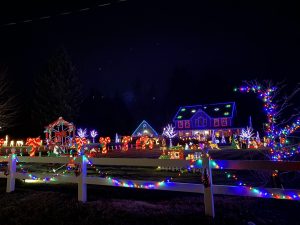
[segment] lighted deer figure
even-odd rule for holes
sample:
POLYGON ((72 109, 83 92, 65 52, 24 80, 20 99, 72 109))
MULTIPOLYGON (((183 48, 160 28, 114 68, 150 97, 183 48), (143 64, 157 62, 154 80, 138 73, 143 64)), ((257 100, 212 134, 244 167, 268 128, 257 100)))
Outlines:
POLYGON ((5 140, 3 144, 4 147, 8 146, 8 135, 6 135, 5 140))
POLYGON ((17 142, 16 140, 16 146, 20 146, 19 147, 24 145, 24 142, 22 140, 18 140, 17 142))

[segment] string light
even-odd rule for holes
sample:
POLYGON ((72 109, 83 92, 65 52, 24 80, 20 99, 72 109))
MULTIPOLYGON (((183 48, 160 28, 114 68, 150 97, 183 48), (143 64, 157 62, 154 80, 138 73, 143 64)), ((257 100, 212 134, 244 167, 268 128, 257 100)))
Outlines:
POLYGON ((293 125, 288 125, 282 128, 276 126, 276 117, 278 114, 278 105, 274 103, 274 99, 278 88, 274 86, 267 88, 263 88, 259 85, 251 84, 252 85, 243 86, 239 88, 235 88, 234 91, 239 91, 243 93, 248 93, 252 92, 257 94, 260 99, 264 102, 263 108, 266 114, 267 118, 266 129, 265 128, 266 135, 269 141, 268 145, 271 149, 270 151, 272 160, 277 161, 287 159, 296 153, 293 149, 286 146, 287 142, 283 141, 276 142, 275 139, 278 138, 283 139, 281 138, 287 139, 285 138, 296 130, 300 128, 300 118, 298 118, 291 124, 293 125))
MULTIPOLYGON (((170 183, 173 179, 172 177, 156 182, 146 182, 142 184, 136 183, 130 180, 125 181, 109 176, 105 173, 98 169, 88 158, 84 156, 84 161, 92 168, 102 177, 115 186, 118 186, 132 188, 155 189, 158 187, 161 187, 170 183)), ((227 179, 232 179, 238 183, 238 186, 243 186, 240 188, 247 188, 247 190, 253 194, 258 197, 267 198, 271 198, 293 200, 300 200, 300 194, 292 191, 287 194, 280 194, 274 193, 267 189, 249 186, 245 183, 238 181, 238 177, 234 174, 226 171, 225 173, 227 179)), ((23 166, 20 164, 21 169, 23 173, 28 173, 28 178, 33 181, 42 182, 50 182, 57 181, 56 177, 64 175, 68 170, 68 166, 62 173, 53 175, 52 177, 48 177, 40 178, 35 175, 24 170, 23 166)), ((191 160, 190 164, 187 168, 188 172, 195 168, 202 168, 202 162, 201 158, 196 160, 191 160)), ((223 169, 223 167, 217 164, 214 160, 210 158, 210 164, 211 168, 216 169, 223 169)), ((76 157, 72 157, 69 164, 74 164, 76 157)), ((181 170, 177 175, 178 177, 185 172, 181 170)), ((63 167, 59 167, 59 168, 52 171, 56 171, 63 167)))

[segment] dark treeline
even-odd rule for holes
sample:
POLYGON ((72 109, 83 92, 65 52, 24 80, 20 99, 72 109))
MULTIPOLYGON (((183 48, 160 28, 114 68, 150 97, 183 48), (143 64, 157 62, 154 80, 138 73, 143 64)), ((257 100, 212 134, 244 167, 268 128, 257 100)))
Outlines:
POLYGON ((154 82, 145 83, 142 77, 131 81, 130 86, 125 89, 109 92, 97 88, 83 87, 83 83, 79 78, 78 73, 69 56, 64 48, 59 48, 45 65, 40 73, 33 77, 32 86, 19 94, 17 100, 20 110, 14 122, 14 127, 5 131, 1 131, 2 135, 7 133, 18 138, 24 138, 30 136, 43 136, 44 127, 61 116, 66 120, 74 123, 77 127, 97 130, 101 136, 106 135, 113 136, 117 133, 130 136, 142 120, 147 120, 160 134, 165 125, 171 122, 178 108, 182 105, 202 104, 232 101, 236 101, 238 114, 236 126, 246 126, 250 115, 252 116, 254 126, 258 129, 262 129, 261 122, 265 119, 262 115, 261 104, 254 96, 243 96, 232 91, 235 86, 239 85, 241 81, 233 81, 221 76, 214 76, 222 71, 208 71, 205 76, 196 76, 189 71, 187 66, 180 66, 172 70, 163 89, 154 82))

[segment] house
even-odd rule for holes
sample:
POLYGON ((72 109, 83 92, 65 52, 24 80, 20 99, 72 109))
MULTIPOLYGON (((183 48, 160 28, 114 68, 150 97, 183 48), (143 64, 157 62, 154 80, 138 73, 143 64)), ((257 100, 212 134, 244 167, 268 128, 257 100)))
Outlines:
POLYGON ((236 116, 236 106, 235 102, 227 102, 223 103, 200 105, 184 106, 180 107, 173 119, 174 125, 179 137, 196 137, 204 139, 211 138, 213 134, 218 138, 223 136, 228 138, 230 136, 235 133, 239 134, 242 128, 234 128, 234 120, 236 116))
POLYGON ((143 120, 136 129, 131 136, 134 137, 146 136, 151 137, 158 137, 158 133, 151 127, 147 121, 143 120))

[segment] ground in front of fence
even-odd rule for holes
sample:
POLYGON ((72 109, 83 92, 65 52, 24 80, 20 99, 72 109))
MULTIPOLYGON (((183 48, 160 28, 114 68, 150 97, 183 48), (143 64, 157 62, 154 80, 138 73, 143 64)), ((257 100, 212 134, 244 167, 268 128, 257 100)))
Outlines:
MULTIPOLYGON (((208 224, 208 220, 204 215, 203 195, 177 192, 132 189, 113 187, 105 187, 88 185, 88 202, 84 204, 77 201, 77 186, 73 184, 28 184, 17 182, 16 188, 16 192, 5 194, 5 179, 0 179, 0 225, 11 224, 40 224, 44 225, 51 224, 66 224, 71 225, 84 224, 120 224, 124 225, 143 224, 208 224)), ((224 196, 215 196, 215 200, 216 218, 214 224, 246 224, 251 221, 257 224, 300 224, 297 213, 300 206, 300 202, 295 201, 224 196)))

